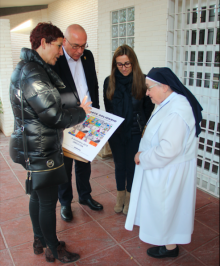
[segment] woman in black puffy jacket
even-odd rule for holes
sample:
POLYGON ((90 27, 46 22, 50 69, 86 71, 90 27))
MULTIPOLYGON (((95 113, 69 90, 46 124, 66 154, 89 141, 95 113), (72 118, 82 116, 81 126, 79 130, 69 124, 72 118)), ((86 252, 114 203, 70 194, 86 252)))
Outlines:
MULTIPOLYGON (((25 143, 27 144, 28 156, 31 162, 33 158, 39 157, 49 161, 52 156, 57 158, 59 167, 51 172, 55 179, 57 172, 65 180, 66 174, 62 161, 63 157, 62 148, 62 133, 64 128, 70 127, 82 122, 89 111, 91 102, 86 104, 82 103, 80 107, 62 110, 60 94, 57 89, 65 89, 65 86, 59 77, 47 64, 54 65, 60 55, 63 55, 62 44, 64 36, 60 29, 50 23, 40 23, 31 31, 30 40, 33 49, 22 48, 20 58, 22 59, 16 67, 11 77, 10 92, 10 99, 15 119, 14 130, 11 136, 10 143, 10 155, 13 161, 26 167, 23 145, 25 143), (23 143, 22 130, 22 124, 21 103, 23 103, 24 124, 26 140, 23 143)), ((34 233, 34 241, 33 246, 35 255, 43 252, 43 247, 49 246, 46 250, 46 260, 51 262, 57 259, 65 263, 74 261, 80 258, 78 254, 68 252, 65 248, 65 242, 58 240, 56 234, 56 205, 58 198, 58 184, 54 184, 53 180, 49 186, 31 191, 29 210, 34 233)))
POLYGON ((127 215, 130 199, 130 195, 133 179, 135 166, 134 157, 138 149, 143 130, 154 108, 154 105, 146 94, 145 77, 141 70, 135 53, 132 48, 127 45, 122 45, 117 48, 112 59, 112 64, 111 75, 104 80, 104 102, 106 111, 124 118, 125 119, 121 125, 112 136, 109 141, 115 164, 115 174, 117 189, 117 199, 114 209, 116 213, 122 212, 127 215))

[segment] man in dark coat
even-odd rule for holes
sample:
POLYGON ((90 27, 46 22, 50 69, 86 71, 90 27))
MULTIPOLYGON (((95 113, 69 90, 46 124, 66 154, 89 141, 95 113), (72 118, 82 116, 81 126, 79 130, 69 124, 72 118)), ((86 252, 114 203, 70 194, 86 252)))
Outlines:
MULTIPOLYGON (((84 29, 80 25, 74 24, 66 28, 65 37, 63 43, 63 51, 64 55, 57 59, 57 62, 53 69, 60 77, 66 86, 65 90, 60 90, 63 109, 68 109, 80 105, 84 96, 87 96, 87 101, 92 101, 92 106, 99 109, 98 82, 95 69, 94 59, 91 51, 84 49, 88 47, 87 42, 87 35, 84 29)), ((77 189, 79 196, 79 203, 89 206, 92 210, 102 210, 103 206, 91 198, 91 187, 89 182, 91 171, 91 166, 90 162, 86 163, 76 160, 75 161, 75 172, 77 189)), ((59 186, 59 200, 61 204, 61 218, 66 221, 71 221, 73 218, 71 207, 71 202, 73 198, 72 187, 72 175, 73 159, 66 157, 64 157, 65 166, 69 181, 66 183, 59 186)))

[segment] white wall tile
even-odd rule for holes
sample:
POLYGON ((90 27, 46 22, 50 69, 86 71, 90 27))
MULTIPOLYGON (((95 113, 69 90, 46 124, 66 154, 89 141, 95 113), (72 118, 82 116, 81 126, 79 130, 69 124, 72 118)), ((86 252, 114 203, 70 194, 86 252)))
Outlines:
POLYGON ((0 19, 0 54, 1 58, 0 63, 0 96, 3 108, 3 114, 0 114, 0 128, 2 131, 6 136, 10 136, 10 135, 13 130, 13 124, 14 118, 12 112, 11 106, 9 100, 9 90, 10 80, 11 74, 13 70, 12 55, 11 43, 10 32, 10 20, 8 19, 0 19))
MULTIPOLYGON (((147 73, 153 67, 166 66, 166 43, 167 21, 167 16, 168 0, 122 0, 118 1, 112 0, 98 0, 98 26, 99 66, 99 76, 98 76, 100 88, 102 90, 104 79, 110 74, 111 62, 112 58, 111 53, 111 13, 112 11, 133 6, 135 7, 135 51, 142 69, 143 73, 147 73)), ((100 99, 102 108, 104 109, 104 105, 102 99, 100 99)), ((102 92, 99 93, 102 97, 102 92)))

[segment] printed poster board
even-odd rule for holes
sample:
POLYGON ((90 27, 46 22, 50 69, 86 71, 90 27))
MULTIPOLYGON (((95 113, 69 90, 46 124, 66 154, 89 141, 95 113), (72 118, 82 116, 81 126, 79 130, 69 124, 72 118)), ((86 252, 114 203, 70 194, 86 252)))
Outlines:
POLYGON ((81 157, 85 160, 92 161, 97 155, 102 148, 114 132, 120 125, 123 121, 125 119, 104 111, 92 107, 91 113, 87 114, 85 120, 81 123, 71 128, 65 129, 64 132, 63 147, 65 156, 72 157, 67 155, 69 153, 73 153, 73 159, 75 155, 81 157))

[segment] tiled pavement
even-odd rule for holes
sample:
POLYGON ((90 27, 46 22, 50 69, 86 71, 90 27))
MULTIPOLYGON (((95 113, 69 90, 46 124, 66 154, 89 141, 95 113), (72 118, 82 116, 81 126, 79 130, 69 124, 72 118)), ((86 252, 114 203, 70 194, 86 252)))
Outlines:
MULTIPOLYGON (((104 210, 100 212, 96 212, 78 203, 74 179, 73 177, 74 197, 72 205, 74 220, 68 224, 60 219, 60 204, 57 205, 57 232, 60 239, 65 241, 69 250, 80 254, 81 259, 74 263, 68 265, 120 266, 139 265, 168 266, 166 265, 179 266, 197 266, 201 265, 212 266, 219 265, 219 200, 197 189, 197 196, 195 222, 195 228, 191 243, 187 245, 180 245, 180 254, 178 258, 167 258, 160 260, 148 257, 145 252, 150 245, 139 240, 137 227, 131 232, 124 230, 125 216, 122 214, 115 214, 113 208, 116 198, 116 194, 114 174, 114 164, 111 158, 107 159, 97 158, 92 164, 92 172, 91 181, 93 198, 104 205, 104 210)), ((19 165, 13 163, 9 156, 8 145, 8 139, 0 132, 0 248, 0 265, 4 266, 15 265, 21 266, 54 265, 62 265, 57 261, 53 264, 47 263, 43 254, 39 255, 35 255, 32 248, 33 236, 31 224, 28 212, 28 206, 29 198, 24 191, 24 184, 26 176, 25 170, 19 165)))

